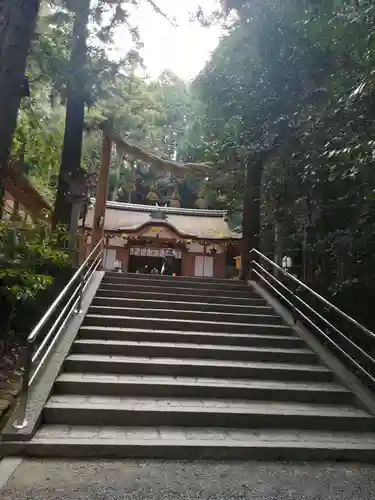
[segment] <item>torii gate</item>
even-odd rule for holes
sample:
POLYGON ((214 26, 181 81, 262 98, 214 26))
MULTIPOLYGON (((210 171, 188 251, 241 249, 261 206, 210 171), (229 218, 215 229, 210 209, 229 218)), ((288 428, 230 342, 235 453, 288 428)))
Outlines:
POLYGON ((104 236, 104 229, 106 205, 108 192, 108 188, 109 174, 111 159, 112 144, 115 143, 117 148, 121 149, 126 154, 139 159, 154 166, 158 170, 162 172, 172 172, 178 177, 183 177, 188 171, 195 170, 207 170, 212 166, 208 163, 187 163, 183 164, 178 162, 163 159, 150 152, 146 151, 140 147, 125 140, 110 127, 107 125, 101 127, 103 132, 100 161, 100 168, 98 181, 96 191, 96 200, 94 210, 92 233, 92 247, 93 249, 104 236))

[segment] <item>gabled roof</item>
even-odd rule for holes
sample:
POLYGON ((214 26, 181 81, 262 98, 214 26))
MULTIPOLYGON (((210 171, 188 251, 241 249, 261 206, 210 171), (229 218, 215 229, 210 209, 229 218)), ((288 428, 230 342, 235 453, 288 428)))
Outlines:
MULTIPOLYGON (((127 203, 113 202, 108 201, 105 216, 105 231, 129 233, 136 232, 148 225, 163 225, 171 229, 182 237, 189 238, 202 238, 210 240, 221 239, 239 239, 241 236, 233 232, 229 229, 227 218, 227 212, 223 210, 211 210, 189 209, 131 204, 127 203)), ((92 228, 93 207, 90 207, 86 218, 86 227, 92 228)))

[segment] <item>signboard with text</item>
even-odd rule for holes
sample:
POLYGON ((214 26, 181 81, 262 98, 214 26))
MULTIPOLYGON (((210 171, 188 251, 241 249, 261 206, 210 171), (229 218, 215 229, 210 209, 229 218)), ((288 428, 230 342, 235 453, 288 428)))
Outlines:
MULTIPOLYGON (((165 248, 158 248, 136 247, 131 247, 130 250, 130 255, 146 257, 165 257, 165 256, 167 249, 165 248)), ((180 250, 176 250, 172 249, 175 258, 178 259, 182 259, 182 253, 180 250)))

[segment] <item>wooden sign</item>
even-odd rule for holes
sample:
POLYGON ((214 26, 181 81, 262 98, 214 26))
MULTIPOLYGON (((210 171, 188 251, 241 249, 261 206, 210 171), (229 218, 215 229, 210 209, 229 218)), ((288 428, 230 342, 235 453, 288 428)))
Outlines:
MULTIPOLYGON (((139 247, 131 247, 130 250, 130 255, 138 256, 151 257, 157 257, 162 258, 165 256, 167 249, 165 248, 161 248, 139 247)), ((178 259, 182 259, 182 252, 179 250, 172 250, 175 258, 178 259)))

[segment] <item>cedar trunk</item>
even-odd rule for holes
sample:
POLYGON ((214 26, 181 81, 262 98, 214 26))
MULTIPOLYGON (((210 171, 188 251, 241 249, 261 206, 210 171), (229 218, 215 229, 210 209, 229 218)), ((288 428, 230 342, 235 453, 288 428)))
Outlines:
POLYGON ((4 175, 11 148, 13 134, 16 124, 18 111, 22 94, 26 64, 31 40, 36 24, 40 4, 39 0, 0 0, 0 216, 2 215, 3 195, 1 180, 4 175))
POLYGON ((257 155, 246 161, 246 176, 242 230, 243 235, 241 259, 241 279, 246 281, 249 277, 250 259, 249 251, 254 248, 259 250, 260 234, 260 197, 261 183, 263 163, 260 157, 257 155))
POLYGON ((76 12, 73 30, 73 43, 70 61, 70 80, 68 84, 64 138, 56 198, 53 219, 54 225, 61 224, 69 226, 72 212, 72 206, 69 200, 69 184, 72 174, 80 169, 82 150, 82 144, 84 124, 85 104, 85 75, 87 55, 87 27, 90 9, 90 0, 83 0, 76 12))

